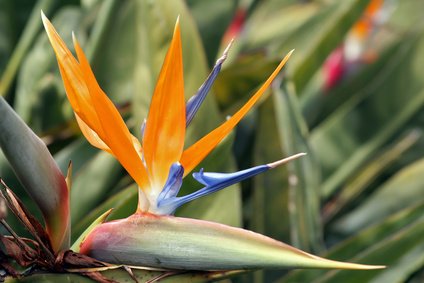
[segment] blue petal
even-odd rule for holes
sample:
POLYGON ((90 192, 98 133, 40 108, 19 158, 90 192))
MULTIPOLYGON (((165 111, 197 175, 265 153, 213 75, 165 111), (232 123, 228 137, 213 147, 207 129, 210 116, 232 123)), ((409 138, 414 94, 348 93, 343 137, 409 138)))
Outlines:
POLYGON ((193 193, 180 198, 184 203, 212 193, 220 190, 249 178, 266 171, 272 168, 267 165, 262 165, 233 173, 226 173, 204 172, 202 170, 196 173, 193 173, 193 177, 199 182, 205 185, 205 187, 193 193))
POLYGON ((180 188, 184 170, 179 163, 174 163, 171 168, 169 176, 165 186, 159 197, 159 200, 157 204, 158 210, 157 212, 163 214, 171 214, 180 206, 188 202, 220 190, 234 184, 263 172, 281 165, 305 155, 307 153, 299 153, 274 162, 233 173, 224 173, 204 172, 202 168, 198 173, 193 173, 193 177, 200 183, 204 185, 205 187, 191 194, 181 197, 176 197, 180 188))
POLYGON ((216 78, 221 69, 222 64, 226 60, 231 43, 230 43, 224 52, 222 56, 217 61, 213 69, 205 81, 198 90, 196 94, 189 99, 186 106, 186 127, 189 125, 197 112, 205 98, 216 78))
POLYGON ((191 194, 181 197, 172 197, 164 199, 157 205, 161 208, 171 214, 175 209, 184 204, 188 202, 198 198, 212 193, 220 190, 234 184, 258 174, 273 168, 268 165, 260 165, 252 168, 237 172, 233 173, 225 173, 203 172, 203 169, 196 173, 193 173, 193 177, 199 182, 206 186, 205 187, 191 194))
POLYGON ((182 184, 182 180, 184 172, 184 169, 179 162, 175 162, 177 163, 173 163, 170 169, 169 173, 168 178, 164 186, 164 187, 158 197, 157 201, 158 205, 164 200, 176 197, 180 189, 182 184))

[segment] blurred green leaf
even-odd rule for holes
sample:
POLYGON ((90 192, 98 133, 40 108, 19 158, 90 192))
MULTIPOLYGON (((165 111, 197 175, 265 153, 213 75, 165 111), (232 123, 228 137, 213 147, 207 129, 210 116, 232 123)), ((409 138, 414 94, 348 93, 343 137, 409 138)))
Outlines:
POLYGON ((309 124, 314 126, 318 124, 344 103, 349 101, 352 96, 356 96, 367 95, 362 90, 365 85, 371 85, 373 80, 388 66, 387 63, 403 47, 405 36, 411 36, 411 33, 419 33, 423 26, 422 16, 418 11, 424 10, 424 2, 411 0, 403 1, 385 1, 383 8, 382 15, 389 16, 387 22, 381 26, 377 25, 374 29, 372 34, 365 46, 368 51, 366 55, 373 54, 378 56, 377 61, 373 60, 370 62, 365 58, 361 58, 360 61, 366 61, 359 64, 352 73, 348 69, 348 75, 341 81, 339 85, 327 92, 322 90, 322 78, 317 78, 320 74, 315 75, 316 83, 310 83, 307 88, 302 92, 301 103, 304 114, 309 124))
MULTIPOLYGON (((309 43, 305 46, 309 46, 305 50, 305 54, 299 61, 294 63, 293 72, 293 80, 299 93, 303 90, 308 82, 318 69, 324 62, 327 56, 339 45, 355 22, 359 19, 370 2, 369 0, 353 0, 349 1, 337 1, 332 5, 336 5, 334 12, 331 15, 331 17, 326 17, 326 22, 321 22, 320 25, 313 26, 309 25, 307 29, 310 34, 314 34, 313 28, 318 31, 313 39, 309 39, 309 43)), ((308 37, 303 33, 303 40, 308 39, 308 37)))
POLYGON ((323 234, 322 221, 320 215, 320 172, 316 170, 317 162, 308 142, 308 130, 305 122, 302 117, 293 85, 280 85, 281 81, 275 83, 273 87, 273 94, 274 104, 280 139, 284 150, 287 155, 292 155, 301 152, 305 152, 309 154, 287 165, 289 174, 288 178, 289 182, 289 199, 290 207, 289 212, 291 224, 290 228, 293 244, 303 250, 318 252, 323 249, 323 234))
POLYGON ((317 127, 320 123, 324 122, 333 114, 337 111, 341 111, 344 104, 353 104, 364 99, 369 93, 363 89, 367 86, 371 86, 376 77, 381 76, 388 65, 388 62, 392 60, 394 56, 399 56, 400 50, 405 47, 402 44, 404 39, 396 39, 395 42, 391 43, 386 49, 380 52, 376 61, 371 64, 367 64, 361 67, 359 71, 333 88, 328 91, 323 90, 321 74, 317 74, 313 80, 303 92, 300 101, 302 112, 309 126, 313 128, 317 127))
POLYGON ((343 218, 336 222, 335 226, 337 230, 343 233, 351 233, 356 230, 366 227, 393 213, 406 207, 411 206, 422 200, 416 197, 424 194, 424 181, 421 177, 424 172, 424 158, 408 166, 400 171, 380 187, 370 196, 343 218))
POLYGON ((193 17, 196 22, 199 33, 202 39, 209 66, 212 67, 217 57, 221 41, 224 34, 232 20, 235 14, 237 5, 240 0, 217 0, 213 1, 203 0, 187 0, 187 4, 193 17))
MULTIPOLYGON (((14 49, 12 54, 9 60, 6 68, 2 74, 0 80, 0 96, 5 96, 14 80, 17 71, 26 53, 31 46, 37 34, 41 27, 41 23, 39 19, 39 14, 40 10, 44 9, 46 13, 52 10, 55 1, 49 0, 39 0, 33 8, 29 19, 17 45, 14 49)), ((22 6, 23 3, 21 3, 20 8, 26 8, 27 4, 22 6)), ((6 20, 7 17, 2 18, 6 20)), ((13 26, 10 24, 9 28, 13 26)), ((2 5, 6 5, 4 2, 2 5)))
MULTIPOLYGON (((43 132, 54 127, 60 127, 67 120, 71 117, 72 113, 67 103, 63 86, 60 76, 57 70, 54 54, 46 35, 42 33, 26 57, 19 72, 15 103, 15 108, 17 112, 28 125, 38 133, 43 132), (54 75, 51 72, 53 65, 54 75)), ((79 9, 75 8, 63 8, 54 16, 53 23, 63 37, 69 46, 72 46, 71 31, 78 31, 82 15, 79 9)), ((41 22, 38 9, 37 21, 41 22)))
MULTIPOLYGON (((289 204, 287 166, 282 166, 273 169, 263 174, 257 175, 254 179, 246 181, 244 185, 243 193, 248 194, 247 188, 251 190, 251 197, 245 201, 245 217, 248 221, 248 228, 254 231, 284 242, 291 243, 291 235, 289 219, 289 204)), ((240 136, 236 141, 238 149, 243 142, 254 140, 253 154, 253 160, 248 159, 248 152, 242 152, 240 155, 244 157, 245 167, 260 164, 266 164, 284 156, 282 150, 277 128, 275 116, 274 101, 270 95, 258 108, 255 112, 250 115, 244 124, 244 128, 251 127, 253 137, 250 137, 239 128, 240 136)), ((255 272, 254 277, 254 282, 271 282, 282 275, 282 270, 270 270, 265 272, 255 272)))
MULTIPOLYGON (((318 22, 324 19, 320 15, 326 12, 326 6, 314 1, 303 2, 297 1, 290 1, 272 0, 270 1, 262 1, 253 9, 251 14, 247 20, 244 33, 240 35, 240 46, 241 51, 252 50, 262 48, 275 49, 275 46, 287 41, 301 29, 303 25, 307 25, 309 21, 314 21, 316 18, 318 22)), ((293 49, 293 46, 286 51, 293 49)), ((309 27, 314 27, 311 23, 309 27)))
POLYGON ((364 251, 357 254, 353 259, 370 262, 379 262, 388 266, 388 268, 378 271, 363 272, 359 271, 354 273, 347 271, 334 271, 324 276, 320 282, 356 282, 360 281, 365 282, 374 280, 378 281, 390 278, 391 282, 398 282, 404 277, 415 271, 416 264, 420 267, 419 262, 422 261, 422 253, 424 250, 424 242, 422 236, 424 232, 424 219, 421 218, 398 232, 389 236, 384 240, 380 241, 364 251), (413 255, 412 264, 406 265, 402 262, 413 255), (395 273, 394 277, 387 277, 391 275, 395 273), (414 270, 409 270, 411 266, 414 270))
POLYGON ((409 133, 391 145, 375 158, 369 162, 361 169, 357 175, 352 177, 351 180, 347 181, 340 193, 323 209, 323 217, 325 222, 332 220, 341 210, 346 209, 347 206, 352 204, 365 190, 368 186, 392 164, 398 159, 417 142, 422 133, 416 130, 409 132, 409 133))
POLYGON ((80 138, 64 147, 58 151, 54 156, 56 162, 60 168, 62 172, 66 172, 70 161, 72 162, 73 170, 74 175, 78 174, 79 171, 83 169, 85 164, 100 151, 92 146, 84 138, 80 138))
POLYGON ((255 88, 263 83, 277 66, 278 62, 271 61, 265 57, 263 53, 256 53, 247 55, 239 58, 230 65, 227 63, 229 59, 235 57, 236 55, 233 47, 229 53, 228 60, 223 64, 223 69, 217 79, 213 87, 214 92, 218 103, 220 107, 225 113, 230 114, 240 107, 250 96, 255 88))
MULTIPOLYGON (((92 4, 84 3, 87 5, 93 5, 86 8, 91 8, 91 10, 97 10, 96 5, 102 4, 95 15, 95 20, 92 27, 90 31, 90 36, 88 40, 87 45, 85 48, 87 57, 91 64, 94 65, 99 61, 103 59, 98 55, 101 55, 105 40, 108 36, 113 23, 115 12, 118 8, 119 1, 115 0, 103 1, 98 1, 94 0, 92 4)), ((88 18, 90 15, 88 13, 88 18)))
POLYGON ((123 189, 117 193, 111 196, 106 200, 96 207, 91 210, 88 214, 77 223, 73 226, 72 235, 72 239, 76 239, 99 217, 106 211, 112 208, 113 209, 108 219, 110 220, 124 218, 130 215, 135 212, 137 205, 138 187, 134 184, 130 186, 123 189))
MULTIPOLYGON (((341 243, 330 250, 326 257, 331 258, 337 258, 345 260, 350 260, 357 255, 363 253, 368 249, 375 249, 380 252, 383 258, 374 260, 379 260, 387 265, 389 260, 395 259, 403 253, 402 249, 395 253, 391 254, 388 249, 385 250, 384 244, 396 244, 396 241, 402 241, 401 248, 404 240, 400 235, 410 227, 415 225, 422 225, 423 221, 424 203, 421 203, 412 207, 408 207, 384 220, 341 243), (373 248, 378 244, 379 248, 373 248)), ((323 270, 299 270, 291 273, 287 276, 277 282, 309 282, 320 281, 327 272, 323 270)), ((397 264, 389 264, 389 267, 383 272, 390 272, 391 268, 397 268, 397 264)), ((423 240, 418 237, 414 244, 418 246, 422 245, 423 240)), ((356 278, 354 274, 348 274, 342 281, 352 278, 356 278)), ((398 282, 396 281, 386 281, 389 282, 398 282)))
POLYGON ((71 196, 71 218, 73 224, 77 223, 89 213, 94 208, 104 200, 114 188, 117 184, 122 174, 122 167, 116 159, 108 153, 104 152, 98 152, 95 157, 91 158, 85 165, 83 170, 77 175, 74 174, 75 178, 72 185, 71 196))
POLYGON ((401 49, 386 62, 386 67, 382 69, 380 74, 376 74, 378 79, 374 79, 370 84, 363 88, 360 95, 346 103, 335 112, 324 122, 311 133, 311 144, 321 163, 323 175, 326 179, 323 185, 322 194, 324 198, 328 197, 336 191, 344 181, 354 173, 382 146, 396 133, 420 110, 424 103, 423 81, 415 79, 421 72, 421 64, 424 54, 422 34, 415 35, 405 38, 401 49))
POLYGON ((246 29, 249 34, 244 34, 244 39, 242 50, 254 49, 265 46, 274 57, 285 53, 294 48, 296 49, 296 54, 291 61, 290 66, 291 73, 299 95, 308 82, 322 64, 330 52, 341 43, 347 32, 359 18, 368 4, 370 0, 350 0, 348 1, 332 1, 328 4, 308 3, 295 3, 291 5, 283 1, 268 1, 258 8, 256 13, 251 16, 246 24, 246 29))
MULTIPOLYGON (((290 242, 290 232, 288 214, 288 201, 287 170, 286 165, 272 169, 264 174, 257 175, 252 181, 252 199, 249 204, 249 209, 246 210, 247 218, 250 219, 252 230, 256 231, 282 241, 290 242)), ((255 128, 257 129, 254 146, 253 161, 249 161, 255 164, 266 164, 274 161, 284 156, 279 139, 275 117, 275 111, 273 107, 273 100, 269 96, 264 103, 259 106, 255 116, 257 123, 255 128)))
POLYGON ((235 61, 235 55, 228 60, 229 66, 223 70, 223 78, 218 78, 216 89, 219 103, 225 106, 238 100, 262 82, 267 71, 271 72, 276 65, 279 57, 295 47, 296 51, 288 64, 289 73, 294 79, 298 93, 302 96, 307 83, 318 70, 330 52, 341 42, 350 28, 359 17, 370 0, 350 0, 348 1, 336 1, 326 4, 316 2, 300 3, 296 1, 266 1, 257 7, 247 21, 243 33, 236 41, 232 53, 240 53, 244 56, 235 61), (264 49, 266 54, 243 54, 264 49))

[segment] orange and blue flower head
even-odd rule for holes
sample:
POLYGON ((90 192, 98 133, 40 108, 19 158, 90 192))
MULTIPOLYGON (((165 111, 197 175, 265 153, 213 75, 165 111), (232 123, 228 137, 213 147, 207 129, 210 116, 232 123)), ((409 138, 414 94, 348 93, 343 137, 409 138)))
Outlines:
POLYGON ((186 196, 178 196, 183 180, 229 133, 260 98, 280 71, 290 56, 292 51, 285 57, 266 81, 242 108, 218 127, 195 143, 185 149, 184 144, 186 129, 196 114, 215 80, 228 53, 228 47, 217 62, 209 76, 193 97, 186 103, 184 97, 183 63, 179 21, 177 20, 172 40, 157 81, 147 118, 142 126, 142 136, 141 141, 132 135, 113 103, 101 89, 77 40, 73 37, 77 59, 72 54, 47 18, 42 15, 45 28, 56 55, 67 95, 82 133, 93 146, 108 152, 117 159, 139 186, 139 199, 138 212, 165 215, 171 214, 180 206, 188 202, 217 191, 298 157, 304 154, 295 155, 282 160, 233 173, 216 173, 200 171, 192 174, 194 178, 205 187, 186 196))

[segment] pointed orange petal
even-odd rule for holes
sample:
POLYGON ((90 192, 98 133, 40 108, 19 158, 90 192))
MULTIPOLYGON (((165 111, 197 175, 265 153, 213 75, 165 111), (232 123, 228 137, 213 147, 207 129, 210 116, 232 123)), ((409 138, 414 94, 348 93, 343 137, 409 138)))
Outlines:
POLYGON ((240 110, 220 126, 191 146, 183 152, 180 162, 184 168, 184 174, 185 176, 193 170, 221 140, 225 138, 228 134, 238 123, 259 99, 269 86, 285 64, 291 55, 293 51, 290 51, 285 57, 263 85, 261 87, 240 110))
POLYGON ((134 146, 133 137, 129 132, 119 113, 116 109, 113 104, 102 91, 97 83, 86 59, 78 43, 75 46, 80 62, 77 61, 58 34, 48 19, 42 13, 42 19, 50 41, 56 54, 67 95, 72 107, 80 120, 84 122, 81 128, 84 134, 93 145, 110 152, 116 157, 127 171, 138 184, 142 188, 148 188, 148 180, 146 171, 137 151, 134 146), (94 136, 94 132, 98 136, 99 140, 94 136))
POLYGON ((56 54, 58 61, 59 67, 64 83, 66 93, 72 107, 79 117, 85 121, 89 127, 96 131, 101 130, 98 118, 92 106, 91 98, 83 76, 81 72, 79 64, 56 31, 53 26, 42 12, 42 19, 49 39, 56 54))
POLYGON ((143 141, 144 154, 150 177, 151 175, 152 185, 159 191, 165 183, 172 163, 177 162, 180 158, 183 150, 185 133, 185 112, 184 89, 183 73, 182 52, 179 22, 177 20, 172 41, 163 64, 155 89, 152 99, 145 129, 143 141))
POLYGON ((98 117, 101 130, 98 132, 99 136, 110 149, 126 170, 134 179, 142 189, 149 189, 147 173, 136 149, 133 142, 133 138, 119 112, 116 108, 113 103, 101 89, 97 82, 86 57, 74 36, 74 44, 80 65, 81 71, 84 77, 90 94, 94 109, 98 117))

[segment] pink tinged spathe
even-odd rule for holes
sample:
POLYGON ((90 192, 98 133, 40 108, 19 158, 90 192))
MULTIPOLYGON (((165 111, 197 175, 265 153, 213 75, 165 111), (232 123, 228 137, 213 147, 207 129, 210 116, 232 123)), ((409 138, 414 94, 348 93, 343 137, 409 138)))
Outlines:
POLYGON ((285 268, 289 267, 306 268, 368 269, 379 269, 385 266, 366 265, 340 262, 329 260, 312 255, 270 238, 244 229, 236 228, 213 222, 169 216, 161 216, 145 213, 139 213, 124 219, 108 222, 97 226, 87 237, 80 246, 80 252, 100 260, 112 263, 170 269, 197 270, 226 270, 268 268, 285 268))

